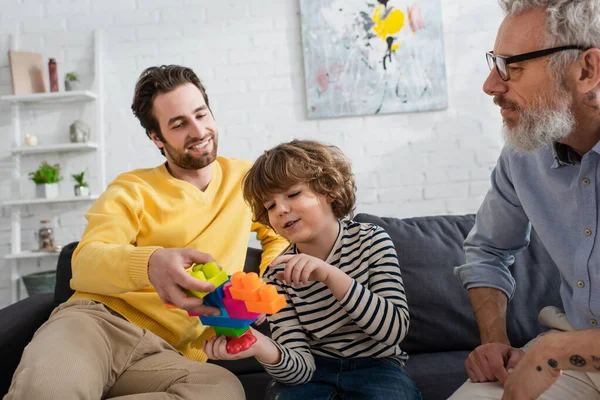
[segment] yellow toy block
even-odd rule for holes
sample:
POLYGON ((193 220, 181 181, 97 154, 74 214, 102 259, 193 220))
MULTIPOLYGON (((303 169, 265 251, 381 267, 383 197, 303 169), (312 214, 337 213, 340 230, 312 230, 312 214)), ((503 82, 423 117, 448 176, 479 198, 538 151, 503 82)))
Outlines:
POLYGON ((283 295, 279 294, 274 286, 270 285, 264 285, 258 289, 259 301, 246 301, 246 306, 248 311, 252 312, 268 314, 274 314, 281 310, 286 305, 286 301, 283 295))
MULTIPOLYGON (((192 265, 192 268, 187 270, 188 274, 199 280, 211 283, 217 288, 229 280, 226 272, 220 269, 215 262, 210 262, 205 264, 196 264, 192 265)), ((204 297, 210 292, 205 292, 190 290, 186 290, 186 294, 200 298, 204 297)))
POLYGON ((233 298, 238 300, 258 302, 260 299, 258 290, 266 285, 255 272, 251 272, 247 274, 243 272, 236 272, 231 277, 231 282, 230 293, 233 298))

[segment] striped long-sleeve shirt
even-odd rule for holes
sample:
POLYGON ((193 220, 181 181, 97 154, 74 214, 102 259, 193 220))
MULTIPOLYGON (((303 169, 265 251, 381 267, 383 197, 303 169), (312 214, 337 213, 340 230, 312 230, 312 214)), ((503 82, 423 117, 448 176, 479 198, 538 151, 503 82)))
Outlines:
MULTIPOLYGON (((409 313, 399 265, 395 248, 389 236, 382 228, 375 225, 348 221, 340 221, 340 228, 336 242, 326 262, 340 269, 352 278, 353 282, 341 302, 337 300, 326 285, 317 281, 303 287, 295 288, 275 278, 276 274, 284 270, 284 264, 268 269, 263 277, 265 281, 276 286, 279 293, 285 296, 287 304, 281 311, 269 317, 273 341, 282 353, 281 361, 275 365, 263 364, 266 370, 278 381, 288 384, 300 384, 310 381, 315 370, 313 354, 334 358, 376 358, 391 357, 404 364, 408 356, 398 346, 407 333, 409 325, 409 313)), ((285 253, 296 254, 298 250, 293 243, 285 253)))

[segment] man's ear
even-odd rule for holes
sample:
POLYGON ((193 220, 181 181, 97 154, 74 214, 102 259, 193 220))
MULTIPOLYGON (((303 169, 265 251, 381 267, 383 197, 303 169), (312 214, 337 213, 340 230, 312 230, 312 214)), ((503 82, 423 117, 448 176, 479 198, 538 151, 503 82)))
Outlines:
POLYGON ((164 145, 162 141, 161 141, 156 133, 151 131, 150 133, 149 131, 149 136, 151 139, 159 149, 165 148, 164 147, 164 145))
POLYGON ((600 82, 600 49, 592 48, 583 52, 573 66, 576 78, 575 82, 578 92, 583 93, 588 93, 596 88, 600 82))

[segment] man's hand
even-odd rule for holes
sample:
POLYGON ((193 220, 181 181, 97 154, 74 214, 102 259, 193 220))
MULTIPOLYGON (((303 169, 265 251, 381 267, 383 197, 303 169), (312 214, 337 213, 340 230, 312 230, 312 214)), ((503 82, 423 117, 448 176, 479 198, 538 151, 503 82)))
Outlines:
POLYGON ((306 254, 301 254, 293 255, 283 255, 276 258, 270 263, 273 266, 284 263, 285 265, 284 273, 278 273, 276 278, 284 281, 289 285, 294 285, 294 287, 299 287, 307 284, 311 281, 319 281, 325 283, 333 267, 320 259, 306 254))
POLYGON ((220 311, 216 308, 203 305, 203 300, 195 297, 188 297, 182 289, 188 289, 205 292, 212 292, 216 288, 210 283, 200 281, 190 276, 185 270, 195 263, 205 263, 214 261, 213 257, 209 254, 186 248, 164 248, 155 250, 148 261, 148 277, 160 297, 165 304, 172 305, 185 310, 205 315, 220 315, 220 311))
POLYGON ((499 381, 504 384, 510 375, 508 371, 515 368, 519 362, 524 356, 523 350, 499 343, 489 343, 477 347, 468 357, 465 363, 467 374, 471 381, 476 382, 499 381))
POLYGON ((561 374, 559 369, 551 367, 548 362, 549 357, 543 354, 546 347, 542 342, 542 338, 539 338, 527 352, 506 381, 504 385, 504 392, 502 400, 533 400, 539 397, 554 384, 561 374))

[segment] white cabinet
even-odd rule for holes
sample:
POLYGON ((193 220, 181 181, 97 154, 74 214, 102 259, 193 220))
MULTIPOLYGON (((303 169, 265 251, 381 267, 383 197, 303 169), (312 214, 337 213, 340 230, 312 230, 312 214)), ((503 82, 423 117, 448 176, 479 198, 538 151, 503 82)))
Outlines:
MULTIPOLYGON (((11 135, 12 139, 11 154, 13 163, 11 181, 11 199, 1 203, 10 208, 11 222, 11 251, 5 258, 4 264, 11 266, 11 302, 19 301, 20 297, 20 284, 19 263, 31 262, 37 259, 52 257, 58 259, 58 253, 26 251, 22 249, 22 209, 27 206, 34 205, 38 207, 59 203, 80 202, 90 202, 96 199, 106 186, 105 149, 103 96, 102 40, 100 31, 95 31, 93 37, 93 80, 90 90, 68 91, 21 95, 6 95, 0 97, 1 101, 10 102, 11 114, 11 135), (92 187, 93 196, 77 197, 72 192, 70 196, 65 196, 48 199, 22 195, 23 181, 27 173, 23 168, 25 157, 35 158, 38 165, 46 157, 60 154, 66 157, 82 155, 82 153, 94 153, 95 159, 87 168, 92 170, 95 177, 92 187), (27 112, 30 107, 43 107, 58 111, 74 107, 93 107, 90 113, 94 122, 90 124, 93 133, 90 142, 80 143, 70 143, 67 135, 59 134, 54 126, 42 127, 58 139, 49 144, 40 143, 36 146, 30 147, 25 145, 22 126, 30 114, 27 112)), ((11 49, 18 50, 18 35, 11 35, 11 49)), ((70 179, 69 175, 62 171, 63 179, 70 179)), ((61 246, 68 243, 56 243, 61 246)))

